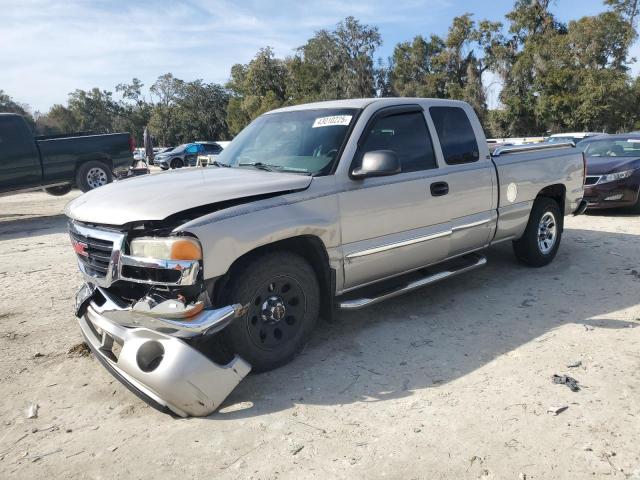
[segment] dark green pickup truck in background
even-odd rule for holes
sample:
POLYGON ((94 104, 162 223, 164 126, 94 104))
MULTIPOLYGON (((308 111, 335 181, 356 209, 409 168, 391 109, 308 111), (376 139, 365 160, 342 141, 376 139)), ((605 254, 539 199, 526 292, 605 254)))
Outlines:
POLYGON ((84 192, 109 183, 122 173, 128 172, 133 162, 134 141, 128 133, 120 133, 99 135, 87 134, 74 134, 43 137, 34 137, 27 123, 21 116, 14 114, 0 114, 0 195, 4 195, 31 190, 43 189, 53 195, 64 195, 76 186, 84 192))

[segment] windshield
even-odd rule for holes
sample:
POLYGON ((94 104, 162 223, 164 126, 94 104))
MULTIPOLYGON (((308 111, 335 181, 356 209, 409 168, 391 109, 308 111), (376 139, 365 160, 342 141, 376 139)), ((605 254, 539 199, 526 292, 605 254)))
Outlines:
POLYGON ((357 109, 320 109, 285 112, 263 115, 246 127, 218 156, 218 162, 235 167, 252 168, 260 168, 268 170, 293 172, 316 175, 325 175, 329 173, 345 140, 347 132, 357 113, 357 109))
POLYGON ((592 157, 640 157, 640 138, 635 138, 633 139, 602 140, 587 142, 583 142, 580 146, 585 155, 592 157))

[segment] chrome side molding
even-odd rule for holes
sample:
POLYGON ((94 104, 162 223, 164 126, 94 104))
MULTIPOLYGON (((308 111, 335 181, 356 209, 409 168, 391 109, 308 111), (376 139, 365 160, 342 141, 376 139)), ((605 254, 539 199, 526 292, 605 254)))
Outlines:
POLYGON ((526 145, 514 146, 504 146, 496 148, 492 154, 493 157, 497 157, 508 154, 544 150, 556 148, 575 148, 575 144, 572 142, 564 142, 562 143, 546 143, 526 145))

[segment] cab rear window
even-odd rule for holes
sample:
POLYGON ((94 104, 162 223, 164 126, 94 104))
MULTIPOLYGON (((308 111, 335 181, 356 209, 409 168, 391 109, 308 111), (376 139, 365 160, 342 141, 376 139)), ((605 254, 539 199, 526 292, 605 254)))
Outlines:
POLYGON ((474 162, 479 159, 479 150, 475 134, 467 115, 463 109, 456 107, 431 107, 429 111, 437 132, 441 146, 445 162, 450 165, 464 164, 474 162))

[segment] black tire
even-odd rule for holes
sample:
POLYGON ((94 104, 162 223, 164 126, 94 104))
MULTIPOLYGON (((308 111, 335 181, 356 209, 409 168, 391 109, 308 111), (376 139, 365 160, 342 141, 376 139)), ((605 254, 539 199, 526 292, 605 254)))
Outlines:
POLYGON ((53 196, 63 196, 69 193, 72 189, 72 185, 64 185, 60 186, 57 186, 44 188, 43 190, 47 193, 53 196))
POLYGON ((563 222, 563 218, 562 213, 558 204, 554 199, 547 197, 539 197, 534 203, 525 232, 521 238, 513 242, 514 252, 518 260, 526 265, 533 267, 541 267, 550 263, 555 257, 561 242, 563 222), (546 224, 549 219, 553 223, 548 223, 546 229, 541 226, 544 218, 546 224), (550 236, 551 227, 555 228, 552 242, 550 236), (546 235, 545 240, 541 235, 546 235))
POLYGON ((174 158, 173 160, 172 158, 170 165, 172 169, 181 168, 182 168, 184 164, 182 160, 179 158, 174 158))
POLYGON ((640 191, 638 194, 638 198, 635 204, 631 207, 630 206, 630 211, 633 213, 640 214, 640 191))
POLYGON ((247 313, 236 319, 222 332, 219 341, 227 352, 237 354, 251 364, 253 372, 268 371, 288 363, 304 345, 317 324, 320 307, 320 294, 319 285, 314 270, 305 259, 296 254, 285 252, 275 252, 254 259, 239 266, 232 271, 230 281, 221 298, 221 304, 239 303, 248 306, 247 313))
POLYGON ((76 184, 81 191, 84 192, 94 189, 112 182, 113 180, 113 175, 111 170, 108 165, 100 161, 89 161, 80 165, 76 174, 76 184))

